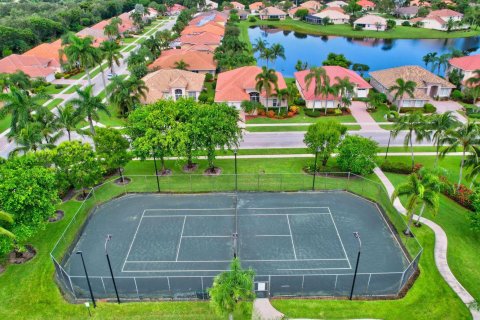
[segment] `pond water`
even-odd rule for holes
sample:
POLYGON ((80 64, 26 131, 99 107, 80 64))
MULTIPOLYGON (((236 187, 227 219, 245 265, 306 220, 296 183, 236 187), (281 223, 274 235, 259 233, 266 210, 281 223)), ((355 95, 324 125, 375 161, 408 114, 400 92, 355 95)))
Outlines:
MULTIPOLYGON (((269 66, 281 72, 286 77, 293 77, 297 60, 307 61, 310 66, 321 66, 329 53, 343 54, 353 63, 360 63, 367 64, 372 71, 405 65, 418 65, 425 67, 421 57, 431 52, 438 52, 439 55, 448 52, 453 48, 470 51, 474 53, 480 53, 480 37, 475 37, 451 39, 375 39, 367 38, 361 39, 336 36, 328 36, 310 35, 277 29, 262 29, 258 27, 253 27, 248 30, 250 40, 253 44, 257 38, 262 38, 270 44, 281 43, 285 49, 286 60, 279 59, 273 64, 269 61, 269 66)), ((260 67, 266 65, 266 61, 258 59, 258 52, 254 55, 260 67)))

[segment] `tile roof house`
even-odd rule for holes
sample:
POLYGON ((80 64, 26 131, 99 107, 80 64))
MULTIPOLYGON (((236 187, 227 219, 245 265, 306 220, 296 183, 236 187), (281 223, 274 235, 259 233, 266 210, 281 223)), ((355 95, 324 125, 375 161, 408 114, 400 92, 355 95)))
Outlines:
POLYGON ((149 65, 149 70, 162 69, 175 69, 175 63, 180 61, 184 61, 187 65, 186 69, 193 72, 198 73, 208 73, 215 75, 217 67, 217 63, 214 59, 213 53, 209 52, 196 51, 192 50, 178 49, 168 50, 162 51, 162 53, 153 63, 149 65))
POLYGON ((212 10, 207 12, 201 13, 197 15, 189 22, 189 26, 195 26, 199 27, 206 24, 211 23, 209 22, 214 22, 221 26, 225 26, 226 23, 228 19, 228 15, 226 13, 217 11, 216 10, 212 10))
POLYGON ((239 10, 245 10, 245 5, 241 3, 234 1, 230 2, 230 3, 233 7, 234 9, 239 10))
POLYGON ((178 4, 175 4, 167 8, 167 10, 166 14, 170 16, 177 15, 179 15, 181 11, 185 10, 187 8, 182 5, 178 4))
POLYGON ((210 0, 206 0, 205 3, 205 9, 218 9, 218 3, 210 0))
POLYGON ((403 67, 392 68, 383 70, 375 71, 369 73, 371 78, 370 83, 376 90, 387 95, 388 100, 399 107, 423 107, 429 100, 437 97, 441 98, 445 98, 450 96, 452 90, 456 87, 446 80, 419 66, 401 66, 403 67), (394 100, 394 93, 389 92, 389 88, 396 84, 396 80, 400 78, 406 81, 412 81, 416 83, 416 87, 413 99, 407 95, 405 97, 398 100, 394 100))
MULTIPOLYGON (((435 10, 430 12, 427 16, 423 18, 421 17, 410 20, 411 23, 415 23, 420 22, 422 27, 424 28, 443 31, 448 31, 448 24, 449 20, 459 23, 463 18, 463 14, 449 9, 442 9, 440 10, 435 10)), ((457 25, 452 29, 464 29, 469 27, 467 25, 457 25)))
MULTIPOLYGON (((340 104, 341 96, 329 94, 326 98, 324 95, 315 95, 315 82, 314 78, 308 87, 304 78, 309 74, 310 70, 304 70, 295 73, 294 75, 297 87, 303 99, 305 100, 307 108, 316 108, 314 107, 323 108, 335 108, 340 104)), ((367 98, 370 88, 372 88, 370 84, 354 71, 338 66, 323 66, 330 80, 330 84, 333 85, 337 83, 337 77, 342 79, 347 77, 354 86, 354 92, 353 96, 348 98, 358 97, 359 98, 367 98)))
POLYGON ((463 74, 462 82, 463 82, 475 76, 474 71, 480 69, 480 53, 475 55, 467 56, 455 58, 450 59, 448 68, 447 73, 449 73, 455 70, 459 71, 462 76, 463 74))
POLYGON ((401 7, 395 10, 395 15, 402 18, 410 19, 414 17, 418 14, 419 7, 417 6, 409 6, 405 7, 401 7))
POLYGON ((309 0, 299 5, 302 7, 314 10, 315 11, 317 11, 321 9, 322 5, 321 3, 317 1, 309 0))
POLYGON ((120 34, 121 33, 125 33, 123 32, 134 30, 135 28, 133 22, 134 21, 130 18, 131 12, 132 11, 123 13, 117 17, 122 21, 119 27, 120 34))
POLYGON ((413 0, 411 1, 410 2, 410 6, 427 7, 427 8, 431 7, 431 3, 427 1, 417 0, 413 0))
POLYGON ((284 20, 286 18, 287 14, 287 13, 282 10, 275 7, 270 6, 263 9, 259 11, 259 16, 261 20, 274 19, 284 20))
POLYGON ((89 37, 93 38, 93 44, 91 44, 95 47, 99 47, 101 43, 108 40, 108 37, 104 34, 103 30, 94 29, 90 27, 82 30, 76 33, 76 35, 83 38, 84 37, 89 37))
POLYGON ((61 62, 60 51, 62 48, 62 42, 60 39, 50 43, 43 43, 29 50, 22 54, 23 56, 27 56, 40 58, 51 59, 51 66, 59 68, 61 67, 61 62))
POLYGON ((369 11, 369 10, 373 10, 375 7, 376 6, 374 2, 367 0, 360 0, 356 3, 362 7, 362 10, 369 11))
POLYGON ((149 90, 146 95, 146 99, 143 99, 142 103, 153 103, 161 99, 172 99, 176 101, 181 98, 192 98, 197 100, 203 88, 205 75, 188 71, 175 69, 162 69, 148 74, 142 79, 149 90))
POLYGON ((21 71, 33 78, 41 78, 47 81, 51 81, 55 80, 55 73, 60 71, 58 63, 54 60, 49 58, 45 58, 33 56, 24 55, 12 54, 0 60, 0 73, 6 73, 10 74, 19 71, 21 71))
POLYGON ((190 34, 197 35, 204 32, 212 33, 221 36, 223 36, 225 32, 225 27, 218 24, 214 22, 209 22, 201 26, 189 25, 181 32, 181 35, 186 35, 190 34))
POLYGON ((249 5, 249 9, 251 12, 252 13, 258 13, 262 8, 263 10, 264 6, 263 2, 254 2, 249 5))
POLYGON ((288 15, 292 18, 297 19, 299 19, 295 17, 295 13, 300 9, 307 10, 309 15, 310 15, 316 12, 315 10, 308 8, 301 7, 299 6, 300 7, 295 7, 288 10, 288 15))
POLYGON ((332 8, 327 8, 319 12, 320 13, 313 14, 313 16, 323 19, 328 18, 330 23, 337 24, 344 24, 349 23, 350 19, 349 15, 344 13, 342 9, 338 7, 334 7, 332 8))
POLYGON ((334 1, 326 3, 326 6, 329 7, 343 7, 348 5, 348 3, 343 1, 334 1))
MULTIPOLYGON (((256 76, 263 71, 259 66, 246 66, 217 74, 218 75, 214 102, 225 102, 232 106, 240 109, 242 101, 257 101, 266 107, 267 99, 265 91, 259 92, 256 89, 256 76)), ((283 107, 287 106, 287 101, 283 100, 279 101, 274 95, 268 97, 268 107, 283 107)), ((278 89, 287 89, 285 81, 281 73, 276 72, 278 79, 278 89)))
POLYGON ((354 21, 354 28, 360 27, 364 30, 385 31, 387 27, 387 21, 385 18, 375 15, 366 15, 354 21))
POLYGON ((184 34, 172 42, 170 46, 183 49, 191 49, 194 47, 201 45, 204 49, 203 51, 208 51, 213 52, 221 43, 223 36, 208 32, 202 32, 197 34, 184 34))

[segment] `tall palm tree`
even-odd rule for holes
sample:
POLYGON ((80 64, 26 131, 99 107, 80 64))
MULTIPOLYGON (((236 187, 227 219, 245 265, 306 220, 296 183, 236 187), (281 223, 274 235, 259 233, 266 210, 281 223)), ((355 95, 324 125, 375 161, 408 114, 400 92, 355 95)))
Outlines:
POLYGON ((142 46, 148 49, 148 50, 154 58, 154 59, 158 58, 161 54, 161 43, 158 38, 156 38, 153 34, 152 36, 148 38, 143 42, 142 46))
POLYGON ((257 52, 261 54, 268 46, 268 42, 260 38, 257 38, 253 44, 252 47, 254 53, 258 53, 257 52))
POLYGON ((474 146, 478 146, 480 142, 480 128, 478 123, 470 121, 466 122, 468 123, 463 124, 457 128, 451 129, 447 131, 446 136, 443 141, 445 143, 449 145, 442 151, 441 155, 444 156, 449 152, 453 152, 457 150, 457 148, 462 148, 462 153, 457 190, 459 190, 462 179, 463 170, 465 163, 465 157, 468 152, 474 152, 474 146))
POLYGON ((435 167, 437 167, 440 154, 440 149, 445 141, 446 136, 448 131, 449 130, 459 125, 459 121, 451 110, 446 112, 441 114, 434 114, 428 117, 428 125, 430 130, 432 134, 432 138, 435 148, 436 155, 435 160, 435 167))
POLYGON ((26 74, 22 71, 19 70, 15 72, 8 75, 8 87, 10 87, 14 86, 20 89, 27 91, 31 90, 32 86, 32 79, 26 74))
POLYGON ((412 161, 412 171, 414 168, 414 152, 413 141, 420 142, 424 140, 430 140, 430 134, 429 136, 428 126, 422 113, 417 111, 417 112, 410 113, 400 117, 398 119, 395 123, 391 132, 393 138, 397 137, 402 131, 407 131, 404 138, 404 146, 406 147, 410 146, 411 155, 412 161))
POLYGON ((99 118, 98 112, 100 111, 105 113, 110 116, 110 113, 106 105, 102 103, 102 99, 99 97, 93 95, 93 86, 87 86, 84 90, 78 89, 76 91, 79 97, 75 99, 71 100, 71 104, 77 108, 76 112, 83 117, 86 117, 89 123, 91 135, 95 135, 95 128, 94 130, 93 120, 98 120, 99 118))
POLYGON ((11 114, 11 118, 10 131, 9 135, 12 136, 19 132, 19 130, 29 122, 32 118, 32 113, 38 111, 42 108, 42 102, 50 96, 43 94, 39 94, 32 96, 26 91, 19 89, 13 85, 8 93, 0 93, 0 101, 4 102, 4 106, 0 110, 0 118, 4 118, 7 114, 11 114))
POLYGON ((274 90, 278 93, 278 77, 275 70, 271 69, 267 69, 264 65, 262 68, 262 72, 256 75, 255 79, 256 83, 255 89, 261 94, 262 91, 265 91, 266 95, 266 108, 268 112, 268 107, 269 97, 274 90))
POLYGON ((35 121, 39 123, 41 128, 40 130, 46 144, 54 144, 64 133, 60 131, 61 127, 55 114, 46 108, 44 108, 43 112, 35 114, 35 121))
POLYGON ((465 82, 468 88, 467 88, 473 98, 473 103, 475 104, 480 92, 479 85, 480 87, 480 70, 475 70, 471 73, 474 75, 468 79, 465 82))
POLYGON ((330 94, 334 96, 335 96, 338 94, 337 89, 336 87, 332 86, 330 82, 330 79, 327 75, 324 80, 323 85, 321 89, 321 93, 325 98, 325 115, 327 115, 328 101, 328 97, 330 94))
POLYGON ((142 97, 145 100, 148 89, 143 80, 132 77, 128 79, 124 79, 120 77, 114 77, 109 87, 110 92, 111 90, 110 103, 113 105, 119 110, 120 114, 124 116, 129 112, 133 110, 134 107, 140 103, 142 97))
POLYGON ((433 67, 437 69, 437 74, 440 75, 441 69, 446 70, 448 67, 451 56, 449 53, 445 53, 447 54, 443 54, 435 58, 435 60, 433 64, 433 67))
MULTIPOLYGON (((2 210, 0 210, 0 221, 3 221, 10 224, 13 224, 14 220, 13 215, 10 214, 2 210)), ((15 237, 15 235, 4 227, 0 226, 0 236, 4 236, 10 238, 10 239, 14 239, 15 237)))
POLYGON ((55 145, 48 143, 43 143, 43 136, 41 130, 41 124, 38 122, 28 122, 19 132, 15 134, 14 139, 18 146, 11 153, 11 157, 21 152, 27 153, 25 152, 31 151, 35 152, 38 150, 48 148, 53 148, 55 145))
POLYGON ((466 178, 470 180, 470 189, 471 189, 478 176, 480 173, 480 147, 478 146, 473 146, 473 150, 467 157, 465 161, 465 167, 468 168, 472 168, 466 178))
POLYGON ((110 21, 104 28, 104 33, 108 38, 111 41, 118 37, 120 33, 119 28, 120 23, 121 25, 121 19, 117 17, 115 17, 110 20, 110 21))
POLYGON ((412 173, 409 177, 407 182, 398 185, 392 194, 391 199, 392 202, 399 197, 404 196, 408 196, 406 206, 408 219, 407 228, 404 233, 411 236, 411 227, 415 210, 420 204, 421 206, 419 216, 419 221, 425 209, 430 209, 432 213, 436 214, 439 206, 439 199, 440 183, 438 177, 430 173, 426 173, 420 177, 416 173, 412 173))
POLYGON ((336 78, 335 76, 336 83, 333 85, 336 89, 340 97, 341 104, 343 104, 346 100, 350 100, 354 92, 354 85, 350 80, 348 77, 341 78, 337 76, 336 78))
POLYGON ((432 52, 427 54, 426 54, 422 59, 425 64, 426 69, 431 63, 432 67, 431 69, 433 72, 433 65, 436 60, 437 52, 432 52))
POLYGON ((183 70, 187 70, 187 69, 190 65, 187 63, 182 59, 180 60, 175 62, 174 65, 175 69, 183 70))
MULTIPOLYGON (((289 91, 288 88, 284 88, 282 89, 278 89, 275 94, 278 100, 278 104, 281 110, 282 105, 282 101, 288 99, 289 95, 289 91)), ((285 106, 286 108, 286 112, 288 112, 288 102, 285 106)))
POLYGON ((314 93, 315 97, 314 101, 313 110, 315 110, 315 105, 316 97, 321 95, 322 93, 323 84, 325 80, 328 76, 325 69, 321 67, 312 67, 309 72, 305 77, 304 80, 306 84, 307 90, 309 89, 313 81, 314 83, 314 93))
POLYGON ((81 118, 74 108, 71 104, 65 105, 67 106, 57 108, 57 120, 60 127, 66 130, 69 142, 70 140, 71 142, 71 132, 76 130, 77 125, 78 125, 81 120, 81 118))
POLYGON ((286 59, 284 46, 278 43, 274 43, 270 48, 270 60, 271 60, 273 64, 278 58, 282 58, 284 60, 286 59))
POLYGON ((407 95, 411 98, 415 97, 414 96, 414 92, 416 87, 416 83, 415 82, 410 80, 406 81, 402 78, 398 78, 396 81, 396 85, 393 85, 387 90, 391 93, 395 92, 394 93, 393 101, 398 101, 397 112, 400 112, 400 103, 405 97, 405 95, 407 95))
POLYGON ((81 38, 75 35, 70 35, 67 46, 65 47, 64 51, 67 58, 70 63, 75 63, 84 68, 87 75, 89 85, 91 85, 90 68, 95 65, 98 54, 98 50, 93 47, 93 38, 89 36, 87 37, 81 38))
POLYGON ((114 72, 113 68, 114 64, 118 66, 120 65, 120 59, 122 58, 122 54, 119 51, 120 47, 116 42, 112 41, 105 41, 101 43, 100 48, 103 53, 104 57, 106 60, 111 73, 113 74, 114 72))

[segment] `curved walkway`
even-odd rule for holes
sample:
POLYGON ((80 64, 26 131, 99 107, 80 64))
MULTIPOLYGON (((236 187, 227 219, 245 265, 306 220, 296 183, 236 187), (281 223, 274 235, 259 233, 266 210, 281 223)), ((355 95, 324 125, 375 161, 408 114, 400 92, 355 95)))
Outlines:
MULTIPOLYGON (((421 222, 430 227, 435 232, 435 243, 434 254, 436 265, 442 276, 448 284, 455 292, 470 310, 474 320, 480 320, 480 311, 471 309, 469 305, 474 302, 474 299, 455 277, 450 269, 448 265, 447 256, 448 239, 446 234, 442 228, 432 221, 421 217, 421 222)), ((394 190, 393 185, 380 168, 376 167, 374 171, 385 187, 390 197, 394 190)), ((397 197, 393 205, 399 212, 405 215, 406 214, 406 210, 397 197)), ((415 214, 414 218, 419 218, 415 214)))

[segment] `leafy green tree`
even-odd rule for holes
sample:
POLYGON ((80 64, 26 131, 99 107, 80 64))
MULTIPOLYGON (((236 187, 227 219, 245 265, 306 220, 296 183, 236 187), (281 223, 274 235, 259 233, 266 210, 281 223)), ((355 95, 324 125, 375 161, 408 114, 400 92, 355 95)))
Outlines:
POLYGON ((90 68, 96 64, 96 59, 98 56, 98 51, 93 45, 93 38, 88 36, 88 37, 81 38, 74 35, 70 35, 68 39, 68 43, 64 49, 65 54, 67 58, 70 63, 76 63, 80 66, 84 68, 86 73, 89 86, 91 84, 90 68))
POLYGON ((309 13, 308 9, 304 8, 306 9, 298 9, 295 13, 294 15, 295 17, 301 19, 299 20, 304 20, 307 15, 309 15, 309 13))
POLYGON ((78 141, 67 141, 61 143, 55 150, 53 160, 58 171, 59 176, 69 182, 69 184, 77 189, 81 189, 84 200, 87 196, 85 189, 90 188, 94 186, 101 181, 103 172, 103 170, 95 152, 89 144, 78 141))
POLYGON ((295 69, 297 72, 302 71, 308 69, 308 62, 302 62, 301 60, 297 60, 297 63, 295 65, 295 69))
POLYGON ((352 66, 352 70, 358 72, 363 77, 365 72, 367 72, 371 69, 370 68, 368 65, 359 63, 354 63, 352 66))
POLYGON ((345 12, 351 13, 352 15, 362 10, 362 7, 354 0, 350 0, 347 6, 345 6, 345 12))
POLYGON ((432 139, 435 146, 436 157, 435 160, 435 167, 437 167, 440 154, 440 149, 443 145, 447 136, 447 132, 451 129, 460 125, 458 120, 452 111, 448 111, 441 114, 434 114, 430 116, 426 119, 428 123, 428 127, 432 134, 432 139))
POLYGON ((143 42, 142 46, 146 48, 150 53, 152 55, 154 59, 158 58, 161 54, 161 43, 159 39, 154 35, 152 35, 143 42))
POLYGON ((356 174, 365 175, 372 173, 376 165, 375 163, 378 147, 378 143, 374 140, 356 135, 347 135, 340 144, 338 148, 339 152, 338 151, 337 163, 343 171, 351 172, 356 174))
POLYGON ((79 97, 71 100, 71 104, 76 107, 77 114, 87 118, 90 128, 90 132, 93 137, 95 134, 95 129, 93 124, 93 120, 99 121, 99 117, 98 112, 103 112, 110 116, 110 113, 106 105, 103 103, 101 98, 93 94, 93 86, 88 86, 83 90, 78 88, 76 91, 79 97))
POLYGON ((448 145, 442 150, 441 157, 445 156, 448 152, 455 152, 457 148, 461 148, 462 152, 457 190, 459 190, 463 176, 463 170, 465 163, 465 157, 468 152, 474 152, 474 146, 478 146, 480 142, 480 128, 477 122, 468 121, 467 123, 460 126, 456 128, 448 130, 445 137, 442 142, 448 145))
POLYGON ((229 319, 233 320, 235 312, 245 315, 247 309, 243 303, 253 300, 255 296, 253 285, 255 272, 251 269, 246 270, 241 267, 240 261, 238 258, 234 258, 230 265, 230 270, 217 275, 214 279, 213 286, 207 290, 211 298, 211 304, 219 315, 228 315, 229 319))
POLYGON ((267 69, 264 65, 262 68, 262 72, 256 75, 255 79, 256 81, 255 89, 260 93, 265 90, 266 98, 266 107, 268 111, 269 105, 269 97, 273 94, 273 90, 278 93, 278 77, 275 70, 271 69, 267 69))
POLYGON ((322 160, 322 166, 325 167, 331 155, 336 148, 347 131, 347 127, 334 120, 329 120, 327 121, 314 123, 309 126, 304 137, 304 142, 310 152, 314 154, 318 153, 322 160))
POLYGON ((97 154, 106 171, 117 170, 120 176, 121 182, 124 183, 124 178, 122 173, 122 169, 131 159, 131 155, 128 149, 130 145, 128 140, 118 130, 110 128, 98 128, 93 140, 94 140, 95 148, 97 154))
MULTIPOLYGON (((46 220, 54 214, 56 205, 59 201, 56 186, 56 180, 54 170, 43 165, 39 165, 32 160, 34 157, 28 156, 16 157, 10 159, 0 166, 0 175, 2 182, 0 185, 0 199, 1 209, 13 216, 13 221, 8 230, 13 233, 18 244, 23 244, 45 226, 46 220)), ((4 237, 0 241, 0 253, 8 253, 13 247, 13 239, 4 237)))
POLYGON ((414 150, 413 141, 420 142, 425 139, 430 140, 428 124, 425 120, 425 118, 419 111, 407 114, 398 118, 393 127, 392 133, 392 137, 397 137, 402 131, 407 131, 404 138, 404 145, 406 148, 410 146, 412 165, 411 167, 413 172, 415 163, 414 160, 414 150))
POLYGON ((416 83, 415 82, 410 80, 406 81, 401 78, 396 79, 396 84, 391 86, 388 90, 390 93, 394 93, 393 100, 394 102, 398 102, 397 112, 400 112, 400 104, 399 102, 405 98, 405 95, 407 95, 411 98, 413 98, 416 87, 416 83))
POLYGON ((352 63, 351 61, 350 61, 342 54, 329 53, 326 60, 321 63, 325 66, 340 66, 348 69, 352 63))
POLYGON ((57 108, 57 117, 60 127, 66 130, 69 142, 71 139, 71 132, 76 130, 77 126, 80 122, 82 120, 80 115, 76 112, 74 108, 71 104, 67 104, 66 106, 57 108))
POLYGON ((207 173, 217 173, 214 164, 217 149, 223 150, 226 148, 231 149, 237 147, 241 138, 241 130, 238 125, 239 119, 238 111, 224 103, 219 104, 205 105, 199 108, 199 113, 196 122, 199 142, 202 147, 202 150, 206 150, 208 163, 207 173))
POLYGON ((409 177, 407 182, 405 182, 397 186, 391 196, 391 201, 393 202, 398 198, 403 196, 407 197, 407 202, 406 207, 408 220, 407 229, 403 232, 407 235, 412 235, 411 228, 416 208, 421 205, 419 216, 419 220, 423 214, 425 209, 429 209, 433 214, 437 213, 439 205, 439 198, 440 184, 438 176, 428 173, 424 173, 421 177, 415 173, 412 173, 409 177))
POLYGON ((22 71, 19 70, 15 72, 8 75, 8 79, 7 83, 9 88, 13 87, 13 86, 18 88, 22 90, 28 91, 28 90, 32 89, 32 82, 31 78, 22 71))

